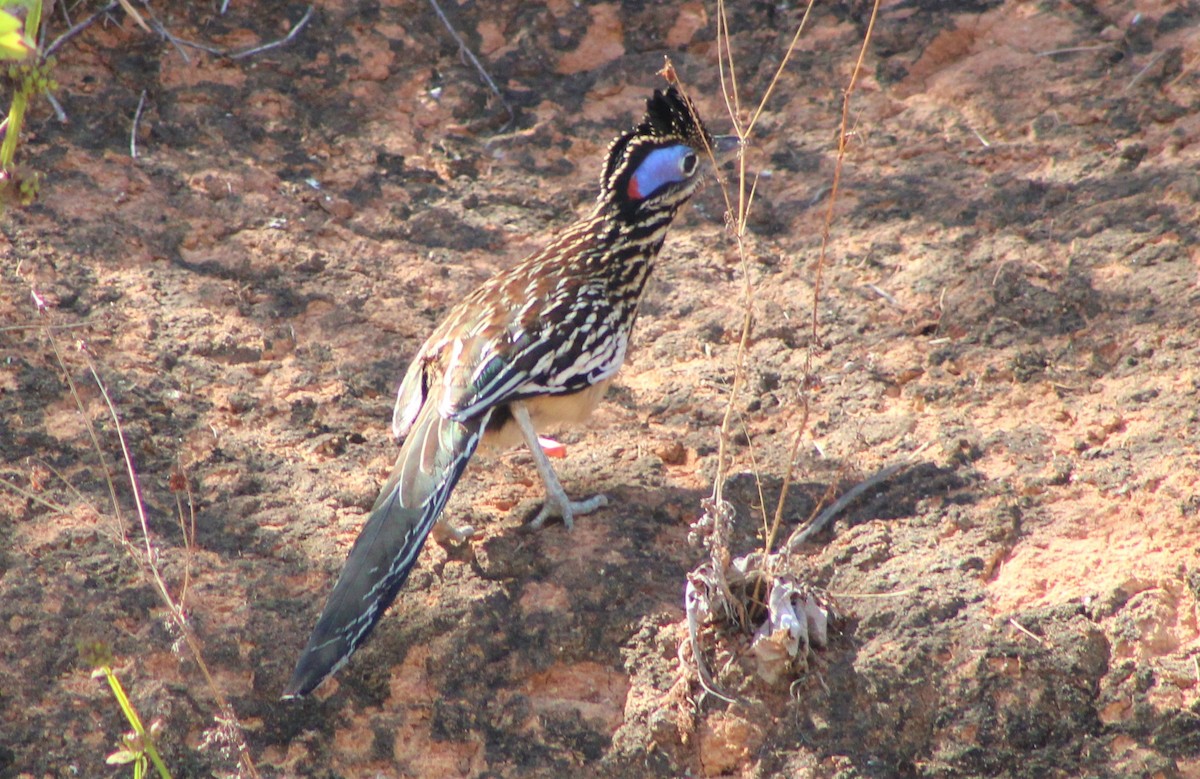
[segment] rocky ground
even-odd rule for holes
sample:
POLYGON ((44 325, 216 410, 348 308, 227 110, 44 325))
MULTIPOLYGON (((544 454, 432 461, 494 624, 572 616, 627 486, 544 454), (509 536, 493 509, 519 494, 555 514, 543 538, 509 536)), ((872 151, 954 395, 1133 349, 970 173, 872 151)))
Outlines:
MULTIPOLYGON (((233 61, 146 33, 118 10, 62 47, 54 73, 68 124, 36 103, 18 157, 44 176, 40 201, 0 220, 0 525, 0 777, 128 776, 104 762, 127 727, 103 680, 94 680, 76 645, 103 641, 143 718, 161 722, 160 748, 175 777, 235 775, 240 770, 213 694, 122 534, 142 543, 116 432, 87 361, 92 360, 122 422, 166 584, 183 601, 215 686, 230 702, 259 776, 1200 777, 1200 499, 1197 494, 1200 388, 1200 6, 1195 3, 923 2, 884 4, 849 114, 850 139, 824 263, 817 262, 834 171, 842 98, 871 14, 867 3, 818 5, 752 137, 746 165, 758 178, 744 265, 724 225, 721 190, 711 184, 677 222, 646 298, 631 359, 588 428, 567 432, 560 476, 574 495, 605 491, 613 502, 574 528, 522 529, 541 503, 541 485, 525 451, 480 459, 463 480, 448 513, 480 533, 461 549, 432 545, 369 645, 310 701, 279 702, 288 674, 397 449, 388 432, 393 392, 412 352, 451 304, 497 269, 517 261, 589 206, 607 141, 637 118, 668 54, 715 132, 731 127, 719 86, 715 7, 702 3, 466 3, 445 9, 513 107, 512 123, 425 2, 334 0, 284 46, 233 61), (802 672, 770 684, 756 675, 745 634, 709 627, 702 646, 732 705, 703 694, 684 641, 683 583, 705 554, 687 539, 719 472, 717 450, 746 305, 754 318, 722 483, 737 511, 731 553, 761 549, 797 431, 803 433, 782 534, 886 466, 903 466, 846 507, 835 526, 787 560, 790 573, 831 593, 847 618, 802 672), (129 137, 144 92, 134 160, 129 137), (117 481, 118 520, 104 474, 117 481), (194 540, 180 527, 194 505, 194 540)), ((306 11, 301 2, 151 7, 171 35, 233 52, 283 37, 306 11)), ((803 8, 745 3, 729 23, 742 97, 753 106, 781 62, 803 8)))

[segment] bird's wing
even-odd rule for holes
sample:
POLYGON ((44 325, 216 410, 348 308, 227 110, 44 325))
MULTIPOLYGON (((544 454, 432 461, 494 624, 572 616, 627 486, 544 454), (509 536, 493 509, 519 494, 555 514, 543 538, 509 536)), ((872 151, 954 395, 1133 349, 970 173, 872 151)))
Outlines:
POLYGON ((522 322, 518 312, 502 325, 453 350, 451 366, 444 377, 447 383, 440 404, 440 413, 448 418, 464 420, 504 403, 535 396, 575 393, 612 376, 623 362, 626 342, 616 331, 617 313, 602 286, 591 284, 556 291, 540 310, 540 316, 522 322))

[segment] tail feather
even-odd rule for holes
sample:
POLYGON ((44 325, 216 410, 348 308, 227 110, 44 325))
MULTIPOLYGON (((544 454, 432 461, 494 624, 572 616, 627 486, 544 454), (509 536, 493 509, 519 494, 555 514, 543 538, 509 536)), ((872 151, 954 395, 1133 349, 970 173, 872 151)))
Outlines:
POLYGON ((386 609, 392 603, 416 561, 425 540, 477 446, 491 413, 466 421, 455 421, 439 416, 435 403, 427 403, 408 433, 395 466, 350 553, 284 693, 284 698, 303 697, 341 667, 367 638, 386 609))

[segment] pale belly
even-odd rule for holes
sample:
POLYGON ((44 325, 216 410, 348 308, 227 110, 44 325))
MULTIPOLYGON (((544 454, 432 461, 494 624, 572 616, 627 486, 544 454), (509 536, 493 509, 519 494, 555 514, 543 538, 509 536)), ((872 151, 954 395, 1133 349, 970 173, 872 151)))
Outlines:
MULTIPOLYGON (((540 434, 586 421, 603 397, 612 379, 608 379, 591 386, 580 392, 569 395, 545 396, 524 400, 535 428, 540 434)), ((483 446, 493 449, 507 449, 524 442, 520 427, 510 418, 500 429, 487 432, 481 442, 483 446)))

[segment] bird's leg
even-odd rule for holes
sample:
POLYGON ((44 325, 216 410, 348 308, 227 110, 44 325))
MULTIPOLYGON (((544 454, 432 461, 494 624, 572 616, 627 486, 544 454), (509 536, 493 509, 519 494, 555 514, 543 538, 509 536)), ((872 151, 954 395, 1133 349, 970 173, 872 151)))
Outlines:
POLYGON ((607 504, 607 498, 603 495, 597 495, 581 501, 571 501, 565 493, 547 456, 540 445, 538 436, 524 403, 518 401, 511 404, 512 413, 532 453, 536 467, 544 482, 547 494, 545 504, 537 516, 529 525, 534 528, 539 528, 551 517, 558 516, 562 518, 567 529, 572 529, 574 516, 590 513, 607 504))

